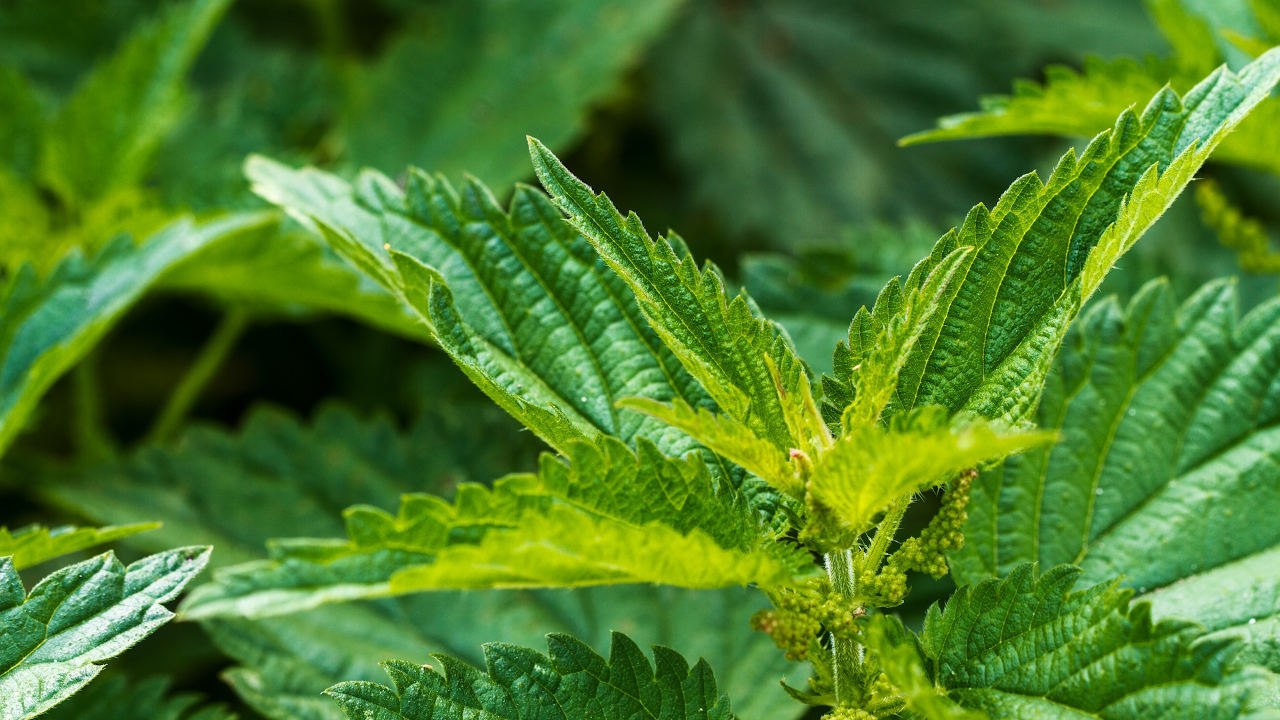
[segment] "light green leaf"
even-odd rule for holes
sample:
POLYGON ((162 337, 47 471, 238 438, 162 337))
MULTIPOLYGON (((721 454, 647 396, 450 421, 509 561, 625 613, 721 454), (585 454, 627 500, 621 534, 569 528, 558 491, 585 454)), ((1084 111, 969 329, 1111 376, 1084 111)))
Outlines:
POLYGON ((894 693, 909 710, 924 720, 985 720, 986 715, 961 707, 947 696, 945 689, 934 683, 924 665, 916 642, 895 615, 874 615, 864 629, 861 638, 866 646, 870 661, 875 663, 891 686, 894 693))
POLYGON ((177 125, 183 106, 183 79, 231 0, 193 0, 166 8, 156 19, 137 30, 111 58, 94 69, 54 114, 47 129, 40 164, 40 178, 71 204, 79 204, 136 184, 147 170, 151 157, 167 133, 177 125))
POLYGON ((703 387, 725 415, 783 451, 793 448, 814 452, 829 436, 810 390, 807 373, 781 329, 763 316, 745 291, 729 297, 718 269, 710 265, 701 270, 678 236, 651 238, 634 212, 624 217, 603 193, 598 194, 570 173, 545 146, 530 137, 530 150, 538 177, 558 206, 570 217, 570 223, 590 241, 603 260, 624 279, 637 298, 646 319, 687 370, 703 387))
MULTIPOLYGON (((903 145, 950 140, 1008 135, 1045 134, 1088 137, 1109 126, 1114 118, 1128 107, 1144 102, 1169 84, 1180 93, 1190 89, 1219 59, 1212 41, 1214 35, 1207 24, 1185 10, 1177 0, 1160 0, 1148 4, 1177 53, 1169 59, 1087 59, 1081 71, 1062 65, 1047 66, 1043 84, 1023 80, 1015 83, 1012 95, 983 96, 980 111, 941 118, 936 129, 919 132, 901 139, 903 145)), ((1280 118, 1280 99, 1265 100, 1254 117, 1243 122, 1238 131, 1224 141, 1213 157, 1216 161, 1280 173, 1280 131, 1275 121, 1280 118)))
MULTIPOLYGON (((1016 181, 991 211, 980 204, 970 212, 961 228, 941 238, 930 257, 914 268, 901 293, 890 291, 887 300, 897 307, 900 295, 914 291, 932 269, 956 247, 968 244, 976 248, 960 271, 962 282, 950 284, 940 303, 944 310, 933 315, 902 371, 897 392, 901 411, 928 404, 1009 423, 1022 422, 1034 411, 1050 362, 1073 316, 1111 267, 1177 196, 1216 145, 1255 106, 1265 98, 1280 76, 1280 49, 1260 57, 1237 76, 1222 67, 1180 99, 1170 89, 1160 91, 1140 117, 1127 109, 1112 128, 1096 137, 1080 157, 1069 151, 1059 162, 1046 185, 1033 172, 1016 181)), ((828 420, 848 406, 866 343, 864 330, 855 322, 848 345, 837 348, 834 378, 824 379, 828 420)))
MULTIPOLYGON (((405 193, 383 176, 364 174, 354 187, 330 175, 311 170, 294 171, 261 158, 252 158, 246 168, 256 191, 320 233, 342 255, 416 310, 439 344, 488 396, 560 452, 576 441, 609 434, 633 444, 640 436, 654 441, 666 455, 682 455, 699 447, 690 437, 651 418, 613 407, 619 397, 679 398, 697 407, 710 407, 710 400, 646 325, 625 284, 606 267, 540 192, 519 186, 506 212, 480 183, 468 181, 459 193, 443 180, 412 170, 405 193)), ((717 476, 735 476, 729 468, 717 467, 717 476)))
POLYGON ((90 682, 103 669, 99 663, 120 654, 170 620, 174 615, 161 604, 174 599, 207 562, 210 548, 180 548, 144 558, 126 568, 110 553, 58 570, 41 581, 27 595, 10 558, 0 558, 0 720, 24 720, 48 710, 90 682))
POLYGON ((384 677, 377 664, 389 657, 432 663, 431 653, 445 653, 472 664, 483 665, 482 644, 498 638, 517 645, 539 645, 547 632, 563 632, 578 637, 599 651, 608 648, 610 631, 624 632, 642 645, 657 644, 672 647, 687 657, 704 657, 717 671, 717 681, 725 693, 737 699, 737 710, 748 717, 795 718, 806 712, 776 685, 781 676, 796 684, 804 682, 805 668, 785 661, 768 635, 748 631, 750 615, 768 606, 763 595, 752 589, 737 588, 708 591, 694 591, 662 586, 641 585, 570 590, 444 592, 323 608, 291 616, 254 621, 226 619, 202 623, 220 649, 244 664, 224 674, 240 696, 259 712, 275 720, 342 720, 342 711, 319 692, 343 680, 376 681, 384 677))
POLYGON ((74 252, 60 263, 47 278, 39 278, 30 266, 23 266, 0 290, 0 454, 11 443, 39 399, 55 380, 80 360, 162 273, 186 256, 219 239, 254 229, 271 220, 268 214, 256 213, 231 215, 198 224, 188 219, 176 221, 137 247, 127 238, 119 238, 90 259, 74 252))
POLYGON ((221 570, 212 584, 198 589, 182 609, 192 619, 222 615, 265 616, 311 608, 323 603, 437 589, 568 586, 646 582, 705 588, 757 583, 771 586, 811 564, 807 553, 774 540, 742 492, 711 477, 705 464, 697 455, 679 460, 663 457, 651 442, 640 440, 636 454, 616 439, 605 437, 596 445, 583 442, 569 446, 566 460, 544 454, 538 474, 502 477, 491 490, 475 484, 461 485, 453 505, 434 495, 405 495, 396 516, 370 506, 355 506, 346 512, 348 540, 279 540, 271 547, 271 560, 221 570))
POLYGON ((859 533, 869 529, 876 514, 894 502, 911 494, 946 482, 964 470, 1048 443, 1054 438, 1051 434, 1008 430, 979 421, 958 425, 947 424, 945 409, 934 407, 906 416, 895 417, 888 425, 858 425, 847 430, 815 463, 809 485, 811 493, 852 531, 859 533))
POLYGON ((161 677, 149 678, 136 682, 129 682, 123 677, 112 677, 92 684, 84 690, 42 717, 46 720, 135 720, 139 718, 150 720, 235 720, 236 715, 223 706, 202 704, 202 697, 193 693, 170 693, 171 680, 161 677))
POLYGON ((1156 617, 1193 617, 1213 631, 1245 630, 1257 641, 1247 649, 1275 670, 1280 667, 1280 529, 1273 520, 1280 511, 1280 430, 1280 301, 1271 300, 1239 320, 1234 285, 1222 281, 1208 285, 1179 308, 1166 282, 1149 283, 1123 311, 1113 300, 1096 305, 1083 317, 1054 366, 1037 419, 1042 426, 1061 432, 1060 445, 1007 461, 1003 469, 985 473, 974 484, 965 548, 953 560, 956 575, 963 583, 1006 572, 1026 561, 1079 564, 1090 583, 1117 576, 1150 599, 1156 617))
POLYGON ((348 717, 372 720, 452 720, 475 716, 516 720, 527 717, 574 719, 592 717, 610 720, 626 718, 732 720, 728 698, 717 689, 711 668, 704 660, 691 667, 677 652, 661 646, 653 647, 653 665, 633 641, 615 632, 608 661, 577 640, 562 634, 548 635, 549 657, 512 644, 492 643, 485 647, 487 673, 478 670, 447 656, 437 656, 442 672, 410 662, 390 661, 383 665, 395 689, 367 682, 344 683, 326 691, 341 705, 348 717))
POLYGON ((529 175, 521 137, 538 133, 554 147, 569 147, 584 130, 589 108, 615 95, 621 79, 680 6, 679 0, 575 0, 551 3, 531 3, 508 0, 481 0, 473 2, 426 5, 362 74, 342 122, 352 163, 394 172, 409 163, 453 177, 469 172, 488 184, 502 189, 529 175))
POLYGON ((1280 711, 1268 707, 1275 677, 1260 668, 1235 669, 1230 663, 1236 651, 1232 641, 1202 637, 1201 627, 1179 619, 1154 623, 1146 603, 1130 604, 1131 592, 1109 583, 1070 593, 1081 571, 1063 565, 1039 575, 1034 565, 1022 565, 1005 580, 989 580, 959 589, 941 611, 935 604, 927 615, 920 643, 934 681, 962 705, 981 710, 992 718, 1128 719, 1179 718, 1210 720, 1233 718, 1276 718, 1280 711))
POLYGON ((74 527, 67 526, 52 528, 35 525, 28 526, 11 533, 7 528, 0 527, 0 556, 9 556, 14 569, 26 568, 57 557, 160 527, 160 523, 140 523, 131 525, 96 528, 74 527))

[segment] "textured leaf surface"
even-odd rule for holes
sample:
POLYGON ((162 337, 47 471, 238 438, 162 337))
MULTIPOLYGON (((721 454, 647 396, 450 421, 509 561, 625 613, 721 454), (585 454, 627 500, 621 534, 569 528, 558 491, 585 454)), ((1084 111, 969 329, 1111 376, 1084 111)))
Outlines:
POLYGON ((72 527, 68 526, 49 528, 37 525, 28 526, 12 532, 0 526, 0 556, 9 556, 14 569, 22 569, 70 553, 110 542, 159 527, 159 523, 141 523, 131 525, 96 528, 72 527))
POLYGON ((0 288, 0 454, 6 449, 41 396, 57 378, 78 362, 160 275, 184 257, 219 239, 256 228, 270 219, 259 213, 234 215, 202 223, 179 219, 136 248, 127 238, 117 239, 91 259, 72 253, 47 277, 41 278, 27 265, 0 288))
POLYGON ((941 418, 919 419, 912 424, 893 422, 888 429, 875 425, 863 425, 843 434, 815 464, 810 482, 810 491, 849 528, 859 533, 869 529, 876 514, 895 501, 948 481, 966 469, 1047 443, 1053 438, 1043 433, 1010 431, 979 422, 954 429, 945 423, 945 412, 941 418))
POLYGON ((761 313, 744 290, 730 297, 718 269, 709 265, 701 270, 678 236, 651 238, 634 212, 624 217, 603 193, 598 194, 574 176, 542 143, 530 138, 530 149, 537 175, 558 206, 569 216, 571 224, 589 240, 601 257, 632 289, 648 322, 689 372, 705 388, 724 414, 784 452, 790 448, 813 449, 827 433, 810 390, 807 372, 784 333, 761 313))
POLYGON ((1088 583, 1123 575, 1123 583, 1149 595, 1156 616, 1193 617, 1214 631, 1239 626, 1257 641, 1250 649, 1273 668, 1280 669, 1280 531, 1274 519, 1280 509, 1280 301, 1271 300, 1239 319, 1233 284, 1212 282, 1179 308, 1166 283, 1154 281, 1124 309, 1111 300, 1092 307, 1072 334, 1053 370, 1037 419, 1043 427, 1060 430, 1061 444, 1014 459, 975 482, 965 547, 952 564, 961 582, 1007 572, 1024 561, 1080 564, 1088 583))
POLYGON ((54 572, 26 593, 9 557, 0 558, 0 719, 17 720, 36 716, 61 702, 93 679, 103 669, 99 663, 119 655, 173 617, 162 604, 175 598, 208 561, 209 548, 180 548, 144 558, 126 568, 110 552, 54 572))
MULTIPOLYGON (((914 291, 933 268, 957 246, 970 245, 976 249, 942 301, 945 311, 934 314, 903 369, 897 393, 901 410, 928 404, 1008 422, 1024 421, 1033 410, 1050 363, 1072 317, 1114 263, 1174 200, 1219 141, 1268 94, 1280 75, 1279 49, 1261 57, 1236 76, 1224 68, 1214 72, 1180 100, 1172 90, 1161 90, 1140 116, 1125 110, 1112 129, 1097 136, 1079 158, 1073 151, 1062 157, 1046 185, 1033 172, 1015 182, 991 211, 980 204, 969 213, 962 227, 943 236, 930 257, 917 266, 904 284, 903 293, 914 291)), ((836 349, 834 377, 824 382, 830 420, 852 399, 857 369, 869 343, 856 322, 847 344, 836 349)), ((896 305, 900 294, 890 291, 884 300, 896 305)))
POLYGON ((202 704, 201 697, 193 693, 172 693, 169 689, 171 682, 164 677, 150 678, 136 682, 129 682, 123 677, 112 677, 94 683, 42 717, 48 720, 134 720, 141 717, 150 720, 234 720, 237 716, 222 706, 202 704))
POLYGON ((536 190, 521 186, 505 212, 484 187, 471 180, 458 192, 442 180, 413 171, 405 194, 383 177, 366 173, 353 188, 335 177, 311 170, 295 171, 256 157, 247 166, 257 192, 320 231, 336 250, 418 311, 440 345, 482 390, 556 449, 563 451, 571 441, 608 434, 633 443, 637 437, 650 438, 665 454, 680 455, 699 446, 682 433, 644 415, 620 412, 613 404, 622 397, 680 398, 697 407, 711 402, 648 328, 625 284, 594 255, 589 244, 563 222, 552 204, 536 190))
POLYGON ((749 588, 693 591, 658 585, 565 590, 444 592, 328 607, 286 617, 257 620, 215 620, 202 623, 222 650, 243 664, 226 675, 239 695, 256 710, 275 720, 342 720, 342 710, 319 692, 343 680, 379 681, 385 678, 378 664, 390 657, 435 664, 429 654, 445 653, 472 664, 483 665, 482 644, 499 638, 514 645, 541 646, 547 632, 563 632, 579 638, 597 650, 608 649, 610 631, 624 632, 642 646, 665 645, 690 658, 705 658, 716 671, 718 686, 734 700, 736 711, 748 717, 795 718, 805 712, 776 683, 781 676, 802 684, 805 669, 784 660, 769 636, 748 631, 750 615, 767 605, 763 595, 749 588))
POLYGON ((566 147, 583 132, 588 109, 615 93, 619 80, 666 24, 680 3, 676 0, 575 0, 552 3, 527 3, 508 0, 483 0, 476 2, 438 4, 422 9, 373 64, 365 69, 343 121, 350 159, 356 164, 393 172, 409 163, 453 177, 470 172, 493 187, 504 188, 530 174, 520 139, 526 134, 538 134, 555 147, 566 147))
POLYGON ((155 149, 179 120, 183 101, 183 79, 231 0, 194 0, 166 8, 158 18, 140 28, 112 58, 85 77, 73 95, 54 113, 46 133, 40 168, 42 178, 71 204, 94 199, 112 190, 132 186, 140 180, 155 149))
POLYGON ((935 605, 926 618, 920 643, 935 680, 964 706, 982 710, 993 718, 1160 718, 1271 718, 1280 716, 1280 710, 1266 708, 1275 677, 1260 668, 1232 669, 1233 641, 1201 638, 1202 628, 1180 619, 1153 623, 1146 603, 1130 604, 1131 592, 1107 583, 1071 593, 1080 570, 1063 565, 1039 575, 1033 565, 1022 565, 1005 580, 989 580, 957 590, 942 611, 935 605))
POLYGON ((502 642, 485 646, 486 671, 480 671, 446 656, 438 656, 442 672, 409 662, 391 661, 384 666, 395 688, 360 682, 341 684, 327 691, 340 704, 349 718, 427 720, 476 716, 498 718, 542 717, 569 720, 590 717, 612 720, 628 718, 713 719, 731 720, 729 700, 718 691, 711 667, 703 660, 692 667, 676 651, 660 646, 653 648, 653 664, 627 636, 615 633, 608 661, 571 636, 556 634, 548 636, 549 655, 502 642))
POLYGON ((606 438, 598 444, 571 444, 567 460, 544 455, 538 473, 501 478, 492 489, 464 483, 451 505, 436 495, 404 495, 397 516, 369 506, 355 506, 346 512, 348 541, 294 540, 273 543, 271 561, 228 568, 217 574, 215 583, 198 589, 183 609, 192 618, 229 614, 259 616, 302 610, 326 602, 435 589, 560 586, 653 582, 700 588, 780 581, 808 563, 808 556, 770 539, 761 519, 740 491, 712 479, 700 457, 678 460, 662 457, 650 442, 640 441, 638 455, 614 438, 606 438))

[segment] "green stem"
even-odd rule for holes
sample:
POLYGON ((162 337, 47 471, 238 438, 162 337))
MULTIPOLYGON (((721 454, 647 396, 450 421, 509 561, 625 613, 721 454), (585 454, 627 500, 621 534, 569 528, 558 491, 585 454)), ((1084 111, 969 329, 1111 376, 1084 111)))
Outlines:
POLYGON ((76 406, 74 416, 73 434, 76 445, 81 455, 86 459, 101 460, 115 456, 115 445, 103 422, 100 385, 98 381, 96 354, 89 354, 74 368, 72 379, 76 406))
POLYGON ((865 575, 870 576, 877 572, 900 525, 909 503, 908 497, 889 507, 885 515, 877 529, 871 544, 860 566, 861 572, 865 575))
POLYGON ((241 309, 232 309, 227 312, 171 395, 146 436, 145 442, 150 443, 162 442, 172 437, 185 418, 203 390, 233 348, 248 324, 248 313, 241 309))
MULTIPOLYGON (((832 635, 833 675, 837 704, 844 706, 853 700, 859 690, 854 686, 857 676, 857 668, 861 665, 863 658, 863 647, 853 640, 832 635)), ((843 550, 826 555, 827 570, 833 591, 851 604, 855 601, 855 580, 852 550, 843 550)))

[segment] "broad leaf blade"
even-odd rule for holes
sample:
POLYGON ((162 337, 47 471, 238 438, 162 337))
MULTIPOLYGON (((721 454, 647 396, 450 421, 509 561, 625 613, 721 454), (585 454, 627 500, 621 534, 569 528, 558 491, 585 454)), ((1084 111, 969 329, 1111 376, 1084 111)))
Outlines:
POLYGON ((54 572, 26 593, 9 557, 0 558, 0 656, 0 719, 21 720, 38 715, 64 700, 93 679, 102 669, 100 663, 121 653, 174 617, 162 604, 174 599, 207 562, 210 548, 180 548, 144 558, 126 568, 110 552, 54 572))
POLYGON ((810 392, 806 369, 780 328, 764 317, 744 290, 730 297, 718 270, 710 265, 701 270, 679 238, 651 238, 634 212, 624 217, 603 193, 598 194, 573 175, 542 143, 530 138, 530 151, 539 179, 573 226, 588 239, 607 265, 626 281, 655 332, 728 417, 750 428, 756 435, 784 451, 793 447, 812 452, 828 434, 810 392))
MULTIPOLYGON (((1238 76, 1222 67, 1180 99, 1169 89, 1161 90, 1140 117, 1126 110, 1112 129, 1097 136, 1079 158, 1072 151, 1063 157, 1046 185, 1033 173, 1017 180, 990 211, 980 204, 968 216, 962 228, 941 238, 932 255, 914 269, 903 290, 912 291, 935 265, 957 245, 975 246, 960 283, 944 299, 945 312, 936 313, 904 368, 898 391, 903 410, 927 403, 1016 424, 1033 413, 1050 362, 1072 318, 1112 265, 1172 202, 1220 140, 1269 94, 1280 75, 1280 50, 1274 50, 1246 67, 1238 76)), ((834 377, 825 383, 829 420, 850 403, 860 339, 851 334, 849 345, 837 351, 834 377)))
POLYGON ((443 180, 412 172, 407 192, 400 192, 388 179, 367 173, 355 187, 314 170, 294 171, 257 157, 246 168, 256 191, 320 232, 336 250, 417 311, 439 344, 483 391, 550 445, 562 451, 572 442, 606 433, 633 443, 637 437, 650 438, 667 454, 681 455, 699 446, 682 433, 638 414, 620 412, 613 403, 623 397, 680 398, 697 407, 710 406, 708 398, 646 326, 624 283, 595 258, 588 244, 562 221, 547 199, 532 188, 520 187, 505 212, 483 186, 471 180, 458 192, 443 180))
POLYGON ((163 677, 155 677, 133 682, 117 676, 91 684, 87 688, 42 717, 48 720, 134 720, 141 717, 150 720, 235 720, 237 716, 224 706, 203 704, 200 696, 194 693, 178 693, 170 691, 171 681, 163 677))
POLYGON ((993 718, 1100 718, 1114 720, 1172 717, 1215 719, 1276 717, 1276 710, 1266 710, 1275 677, 1260 668, 1235 669, 1231 662, 1236 650, 1231 640, 1201 639, 1202 628, 1182 620, 1152 621, 1147 604, 1130 604, 1131 593, 1110 583, 1071 593, 1080 570, 1063 565, 1039 575, 1033 565, 1022 565, 1005 580, 989 580, 959 589, 941 611, 934 605, 926 619, 920 643, 936 682, 963 705, 983 711, 993 718))
POLYGON ((110 542, 160 527, 159 523, 138 523, 138 524, 97 528, 75 527, 68 526, 52 528, 35 525, 25 527, 11 533, 7 528, 0 527, 0 556, 9 556, 14 567, 19 570, 63 555, 110 542))
POLYGON ((437 589, 568 586, 645 582, 704 588, 756 583, 770 585, 782 581, 809 564, 807 554, 776 540, 741 491, 713 479, 701 458, 672 459, 661 455, 650 442, 641 441, 635 453, 613 437, 594 444, 571 444, 566 460, 544 454, 538 474, 503 477, 490 489, 470 484, 461 486, 453 504, 433 495, 405 495, 397 516, 369 506, 355 506, 346 512, 348 540, 281 540, 272 545, 272 561, 228 568, 190 598, 182 610, 191 619, 223 615, 264 616, 311 608, 323 603, 437 589))
POLYGON ((1079 563, 1088 583, 1123 574, 1125 584, 1149 595, 1156 616, 1194 617, 1214 631, 1237 627, 1260 641, 1249 649, 1275 669, 1280 669, 1279 566, 1280 532, 1273 519, 1280 510, 1280 493, 1272 480, 1280 473, 1280 383, 1280 301, 1267 302, 1238 320, 1235 286, 1225 282, 1211 283, 1179 308, 1167 283, 1149 283, 1123 311, 1114 301, 1100 304, 1088 311, 1055 365, 1037 420, 1046 427, 1059 430, 1064 441, 1054 448, 1007 461, 1003 469, 984 474, 975 484, 966 548, 955 557, 955 572, 962 582, 1008 572, 1022 562, 1079 563))
POLYGON ((691 668, 685 659, 669 648, 655 647, 652 665, 635 643, 621 633, 615 633, 608 661, 568 635, 551 634, 548 638, 550 652, 548 657, 529 649, 501 642, 485 646, 486 673, 441 655, 442 672, 404 661, 388 661, 384 667, 394 683, 394 689, 371 683, 343 683, 327 691, 351 718, 430 720, 473 715, 514 720, 526 717, 570 719, 592 717, 605 719, 648 718, 732 720, 728 698, 719 692, 711 669, 704 660, 691 668))
POLYGON ((0 290, 0 454, 11 443, 39 399, 55 380, 80 360, 123 314, 162 274, 179 261, 216 240, 257 228, 271 219, 263 213, 245 213, 200 223, 187 219, 176 221, 136 248, 128 238, 119 238, 90 259, 74 253, 61 262, 47 278, 38 278, 30 266, 24 266, 0 290))

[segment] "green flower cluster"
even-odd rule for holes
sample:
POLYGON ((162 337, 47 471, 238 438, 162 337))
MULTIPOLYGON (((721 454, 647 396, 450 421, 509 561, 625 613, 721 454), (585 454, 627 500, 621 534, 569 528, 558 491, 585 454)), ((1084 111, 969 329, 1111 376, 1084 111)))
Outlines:
POLYGON ((877 716, 863 709, 848 707, 838 707, 832 709, 829 713, 824 716, 824 720, 877 720, 877 716))
POLYGON ((773 597, 775 609, 758 611, 751 619, 751 628, 770 635, 789 661, 802 661, 808 659, 813 649, 820 646, 818 640, 824 630, 839 638, 852 638, 858 631, 855 619, 865 612, 860 608, 851 608, 847 600, 834 593, 825 579, 815 579, 797 588, 783 588, 773 597))
POLYGON ((892 554, 882 570, 876 575, 863 581, 860 591, 867 599, 883 602, 885 607, 900 604, 908 593, 906 573, 910 571, 923 572, 937 578, 948 573, 947 553, 962 548, 964 542, 963 527, 967 519, 967 510, 972 484, 977 475, 977 470, 968 470, 951 483, 942 496, 941 508, 918 537, 909 538, 892 554))

